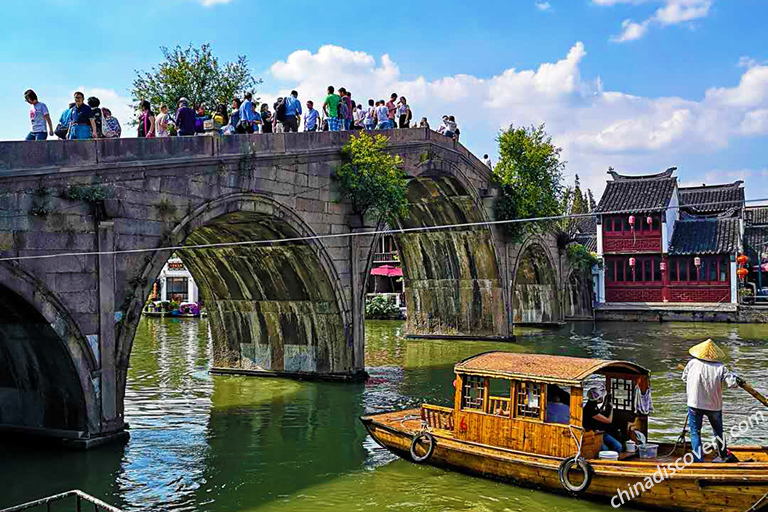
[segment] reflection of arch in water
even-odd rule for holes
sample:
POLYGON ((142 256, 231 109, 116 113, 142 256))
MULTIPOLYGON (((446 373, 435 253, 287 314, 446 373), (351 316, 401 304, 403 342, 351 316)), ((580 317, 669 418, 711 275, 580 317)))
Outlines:
POLYGON ((513 321, 517 324, 537 324, 558 323, 560 319, 560 312, 556 273, 552 262, 543 245, 537 240, 533 240, 524 245, 517 262, 514 281, 512 289, 513 311, 513 321))
POLYGON ((565 291, 564 315, 566 319, 571 319, 575 320, 582 319, 592 319, 592 302, 591 281, 588 274, 585 274, 577 269, 571 272, 568 279, 565 291))

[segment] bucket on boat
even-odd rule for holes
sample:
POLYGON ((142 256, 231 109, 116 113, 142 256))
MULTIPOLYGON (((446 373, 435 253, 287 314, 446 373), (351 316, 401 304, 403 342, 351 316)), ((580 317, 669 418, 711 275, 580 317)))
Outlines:
POLYGON ((614 451, 600 451, 599 454, 599 459, 608 460, 618 460, 619 456, 618 452, 614 451))
POLYGON ((654 458, 657 456, 658 448, 658 444, 647 444, 639 447, 639 454, 640 458, 654 458))
POLYGON ((625 446, 626 452, 633 453, 637 450, 637 446, 634 441, 628 440, 630 441, 626 441, 625 446))

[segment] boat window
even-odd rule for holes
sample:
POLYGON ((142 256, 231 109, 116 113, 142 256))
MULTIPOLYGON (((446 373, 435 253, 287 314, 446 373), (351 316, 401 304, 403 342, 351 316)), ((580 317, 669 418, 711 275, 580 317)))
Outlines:
POLYGON ((515 416, 519 418, 534 418, 539 419, 541 416, 541 384, 532 382, 523 381, 517 383, 517 395, 515 416))
POLYGON ((484 410, 483 409, 484 378, 476 376, 464 376, 464 380, 462 398, 462 409, 484 410))
POLYGON ((510 417, 510 411, 511 381, 503 379, 489 379, 489 404, 488 413, 500 416, 510 417))
POLYGON ((570 420, 570 401, 571 397, 569 392, 552 383, 547 386, 546 402, 547 402, 545 421, 548 423, 569 424, 570 420))
POLYGON ((632 411, 634 408, 634 389, 635 383, 632 379, 616 378, 611 378, 611 389, 612 403, 615 409, 632 411))

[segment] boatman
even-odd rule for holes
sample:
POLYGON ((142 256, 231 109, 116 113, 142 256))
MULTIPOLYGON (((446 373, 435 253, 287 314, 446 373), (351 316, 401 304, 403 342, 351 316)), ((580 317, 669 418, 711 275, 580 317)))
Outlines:
MULTIPOLYGON (((583 408, 583 419, 584 429, 588 431, 604 431, 613 425, 613 410, 608 397, 603 389, 598 387, 594 387, 588 390, 587 397, 587 402, 583 408), (598 407, 598 401, 603 399, 603 407, 598 407)), ((602 451, 611 450, 620 453, 623 447, 622 443, 607 432, 603 432, 602 451)))
POLYGON ((722 409, 723 405, 722 392, 722 383, 725 382, 729 388, 737 387, 739 379, 737 375, 729 370, 721 361, 725 356, 724 352, 710 339, 690 348, 689 353, 693 358, 684 369, 681 379, 686 382, 687 404, 689 409, 688 420, 692 449, 695 462, 699 463, 703 462, 701 435, 703 417, 706 416, 716 436, 719 454, 714 458, 712 462, 721 462, 726 459, 727 455, 723 426, 722 409))

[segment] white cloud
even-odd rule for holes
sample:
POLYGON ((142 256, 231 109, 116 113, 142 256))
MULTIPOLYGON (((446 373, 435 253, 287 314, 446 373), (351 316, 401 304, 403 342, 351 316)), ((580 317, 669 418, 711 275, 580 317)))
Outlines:
MULTIPOLYGON (((584 79, 580 66, 588 54, 584 45, 577 41, 562 59, 530 69, 505 69, 495 75, 482 77, 462 74, 441 77, 404 79, 396 63, 387 54, 378 59, 366 53, 335 46, 323 46, 316 52, 297 50, 272 66, 271 75, 283 85, 261 95, 269 101, 296 88, 302 100, 312 99, 319 108, 328 85, 347 88, 358 101, 386 98, 393 92, 407 97, 417 119, 426 116, 435 128, 443 114, 454 114, 462 130, 462 141, 477 154, 493 153, 495 135, 501 127, 547 123, 546 129, 563 149, 569 173, 579 173, 583 184, 599 194, 604 186, 608 165, 627 173, 657 171, 678 164, 680 179, 686 179, 686 162, 703 154, 717 155, 733 142, 768 133, 768 65, 754 65, 744 70, 739 83, 732 87, 714 87, 702 92, 704 98, 696 101, 677 97, 643 97, 608 89, 598 77, 584 79)), ((766 188, 760 175, 752 174, 753 189, 766 188)))
POLYGON ((550 3, 546 1, 539 1, 535 2, 535 7, 538 9, 542 11, 549 11, 553 8, 552 7, 550 3))
POLYGON ((614 6, 620 4, 629 4, 633 5, 659 3, 663 4, 650 17, 638 23, 628 18, 622 22, 622 33, 611 37, 612 42, 628 42, 642 38, 648 31, 649 27, 653 24, 664 26, 680 24, 707 17, 712 6, 713 0, 592 0, 593 3, 602 6, 614 6))

